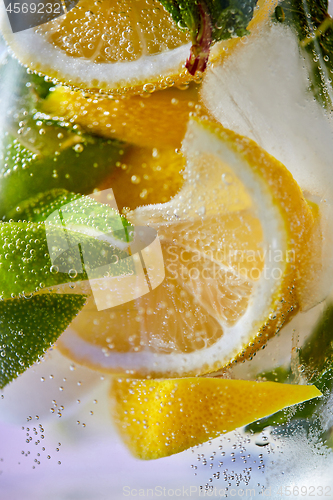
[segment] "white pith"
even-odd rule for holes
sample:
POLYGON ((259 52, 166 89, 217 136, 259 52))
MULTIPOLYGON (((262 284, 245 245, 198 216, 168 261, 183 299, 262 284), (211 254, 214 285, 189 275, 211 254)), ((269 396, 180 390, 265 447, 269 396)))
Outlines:
POLYGON ((97 87, 106 90, 115 90, 130 86, 141 85, 147 82, 159 81, 161 76, 166 77, 178 74, 184 70, 185 62, 189 55, 191 42, 171 50, 167 50, 155 55, 144 55, 135 61, 110 63, 94 63, 90 59, 73 57, 69 56, 61 49, 52 45, 44 36, 35 32, 33 28, 13 34, 3 6, 0 5, 0 26, 4 36, 11 49, 20 62, 34 70, 65 82, 70 85, 87 88, 97 87))

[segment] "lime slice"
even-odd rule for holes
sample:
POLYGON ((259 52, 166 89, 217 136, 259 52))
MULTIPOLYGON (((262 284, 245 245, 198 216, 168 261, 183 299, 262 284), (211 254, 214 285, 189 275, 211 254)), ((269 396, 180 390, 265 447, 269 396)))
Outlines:
POLYGON ((0 302, 0 388, 2 388, 9 382, 15 378, 41 357, 46 350, 54 343, 57 338, 65 329, 83 306, 85 301, 85 295, 62 295, 51 294, 35 296, 29 299, 13 299, 0 302))
MULTIPOLYGON (((4 243, 0 253, 0 297, 4 300, 21 296, 26 296, 42 289, 70 282, 87 281, 86 265, 91 269, 96 269, 107 265, 115 259, 120 260, 129 256, 125 251, 126 243, 129 239, 128 222, 109 206, 100 204, 87 196, 75 199, 52 212, 46 222, 4 222, 0 224, 1 239, 4 243), (105 235, 104 240, 100 239, 101 234, 105 235)), ((125 259, 121 271, 128 271, 125 259)))
POLYGON ((46 222, 0 222, 0 236, 3 246, 0 256, 0 341, 0 387, 2 387, 37 360, 65 329, 82 307, 86 299, 82 287, 72 290, 75 294, 65 294, 64 290, 73 288, 77 280, 84 280, 87 289, 88 276, 100 278, 100 268, 106 269, 108 276, 112 275, 112 262, 118 261, 117 274, 131 272, 130 264, 123 258, 128 256, 125 249, 130 238, 128 222, 109 206, 98 203, 91 198, 74 195, 63 190, 54 190, 43 195, 29 200, 25 203, 23 216, 43 220, 46 222), (50 293, 50 288, 62 294, 50 293), (40 290, 45 293, 39 295, 33 294, 40 290), (63 288, 58 285, 68 284, 63 288))
POLYGON ((19 207, 17 207, 8 212, 8 219, 15 221, 22 221, 41 222, 45 221, 50 214, 64 205, 76 199, 80 198, 80 194, 71 193, 64 189, 57 189, 57 188, 39 194, 20 203, 19 207))
POLYGON ((53 189, 62 189, 87 195, 110 174, 117 161, 121 159, 125 145, 115 140, 104 139, 80 132, 77 125, 72 125, 62 119, 52 120, 46 115, 38 112, 51 86, 37 75, 31 75, 8 55, 0 64, 0 71, 4 76, 0 83, 0 114, 6 117, 6 126, 1 126, 0 141, 0 219, 7 220, 12 216, 19 204, 32 197, 53 189))
POLYGON ((107 140, 86 134, 72 128, 67 124, 50 120, 28 120, 25 126, 11 132, 3 138, 2 149, 2 160, 0 164, 0 216, 7 218, 8 213, 14 209, 19 210, 19 203, 33 196, 51 189, 60 188, 77 193, 88 194, 110 173, 123 152, 124 148, 122 144, 114 140, 107 140))
MULTIPOLYGON (((1 232, 1 238, 8 242, 0 254, 1 269, 0 274, 1 278, 0 297, 4 300, 11 298, 29 295, 47 288, 78 281, 89 281, 85 268, 84 263, 89 261, 89 267, 93 269, 104 266, 114 261, 115 257, 119 260, 128 257, 127 253, 98 239, 74 231, 70 232, 71 247, 57 258, 56 264, 51 261, 48 251, 47 239, 44 224, 24 223, 4 223, 0 226, 1 232), (59 272, 58 268, 66 268, 69 272, 59 272), (81 249, 83 246, 85 251, 85 258, 83 257, 81 249), (81 263, 81 269, 77 270, 81 263), (71 266, 68 262, 72 262, 71 266)), ((62 229, 57 227, 49 231, 48 238, 52 238, 52 244, 61 248, 64 240, 62 229)), ((127 269, 124 261, 124 272, 127 269)))

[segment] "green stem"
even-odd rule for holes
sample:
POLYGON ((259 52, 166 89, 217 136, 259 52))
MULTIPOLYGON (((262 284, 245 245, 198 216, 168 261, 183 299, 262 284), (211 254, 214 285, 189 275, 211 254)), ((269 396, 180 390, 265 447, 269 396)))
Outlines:
POLYGON ((300 46, 304 48, 316 39, 317 39, 325 33, 329 28, 333 26, 333 19, 329 16, 327 16, 317 29, 313 32, 313 36, 304 39, 300 42, 300 46))

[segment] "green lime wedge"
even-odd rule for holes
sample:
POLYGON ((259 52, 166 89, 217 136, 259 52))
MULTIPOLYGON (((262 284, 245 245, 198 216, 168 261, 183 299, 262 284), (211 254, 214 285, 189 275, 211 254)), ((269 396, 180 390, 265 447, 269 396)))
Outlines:
MULTIPOLYGON (((102 224, 93 225, 93 218, 91 212, 85 220, 78 209, 77 218, 73 220, 73 213, 66 221, 66 211, 55 211, 52 215, 50 221, 37 223, 29 222, 6 222, 0 223, 0 238, 3 243, 3 247, 0 251, 0 298, 4 300, 22 296, 28 296, 42 289, 66 283, 88 280, 89 270, 98 269, 102 267, 111 275, 117 275, 134 271, 127 259, 126 242, 130 237, 127 227, 123 225, 123 219, 115 212, 105 206, 102 218, 102 224), (107 240, 99 239, 101 232, 107 236, 107 240), (119 262, 117 269, 111 266, 114 262, 119 262), (75 224, 81 219, 80 224, 75 224)), ((95 210, 101 206, 92 200, 90 209, 95 206, 95 210)), ((82 205, 78 208, 82 211, 82 205)), ((99 219, 96 215, 97 224, 99 219)))
POLYGON ((57 286, 66 283, 72 288, 76 281, 85 281, 87 286, 89 279, 123 275, 134 272, 125 250, 131 238, 131 227, 128 222, 109 206, 97 202, 89 197, 76 195, 63 190, 56 189, 25 201, 21 215, 36 221, 0 222, 0 239, 4 245, 0 253, 0 354, 0 387, 4 386, 36 361, 64 330, 86 302, 81 287, 76 294, 69 294, 57 286), (45 290, 42 294, 35 294, 38 290, 56 286, 56 293, 45 290))
POLYGON ((24 371, 42 356, 47 349, 55 342, 58 337, 67 327, 83 306, 85 301, 85 295, 64 295, 51 294, 47 295, 38 295, 28 299, 13 299, 0 302, 0 389, 24 371))
POLYGON ((61 124, 51 120, 37 120, 28 121, 25 128, 18 134, 19 129, 10 133, 3 138, 0 154, 0 216, 5 220, 9 219, 8 214, 15 210, 20 211, 20 204, 29 198, 53 189, 64 189, 75 193, 90 194, 112 170, 124 151, 124 146, 116 140, 108 140, 82 133, 66 124, 61 124))
POLYGON ((54 189, 41 193, 20 203, 20 206, 8 212, 8 219, 14 221, 22 221, 41 222, 45 221, 50 214, 64 205, 72 201, 81 197, 79 194, 71 193, 64 189, 54 189))

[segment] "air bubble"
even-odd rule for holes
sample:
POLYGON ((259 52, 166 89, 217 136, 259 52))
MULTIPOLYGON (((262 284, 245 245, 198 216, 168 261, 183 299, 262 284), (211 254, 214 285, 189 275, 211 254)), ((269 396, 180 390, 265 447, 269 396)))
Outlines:
POLYGON ((76 278, 78 273, 77 272, 75 269, 70 269, 68 273, 69 277, 72 279, 76 278))
POLYGON ((156 89, 155 85, 151 84, 152 83, 148 83, 143 86, 143 90, 148 93, 151 93, 155 91, 156 89))
POLYGON ((72 148, 76 151, 75 152, 79 153, 83 151, 84 150, 84 146, 81 144, 77 144, 72 148))
POLYGON ((132 183, 134 184, 138 184, 142 181, 141 180, 140 176, 136 175, 132 175, 131 180, 132 183))
POLYGON ((229 185, 233 183, 234 179, 232 175, 233 174, 227 173, 223 173, 222 176, 222 181, 227 185, 229 185))

